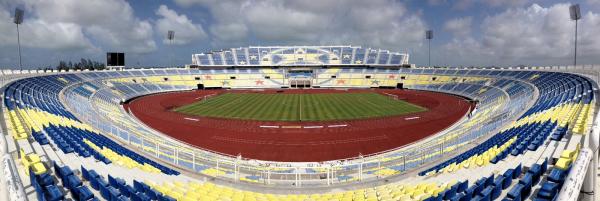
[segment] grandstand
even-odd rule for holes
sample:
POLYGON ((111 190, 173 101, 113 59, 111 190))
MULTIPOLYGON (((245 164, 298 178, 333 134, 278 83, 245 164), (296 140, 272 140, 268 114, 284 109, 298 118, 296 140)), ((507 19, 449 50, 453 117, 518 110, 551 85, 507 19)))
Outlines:
POLYGON ((457 68, 414 68, 408 62, 408 54, 351 46, 277 46, 236 48, 193 55, 191 68, 167 68, 64 72, 2 71, 2 140, 3 157, 2 200, 228 200, 555 200, 575 200, 594 188, 598 165, 597 101, 597 69, 581 67, 549 68, 541 67, 493 69, 457 68), (414 113, 363 119, 302 123, 294 122, 238 120, 188 116, 173 120, 168 126, 204 125, 214 129, 238 129, 237 133, 216 133, 212 138, 190 137, 207 143, 194 144, 182 134, 174 135, 135 111, 140 111, 149 116, 172 118, 157 112, 152 103, 168 109, 186 103, 184 99, 207 99, 206 105, 224 93, 236 93, 241 91, 256 93, 298 93, 311 92, 348 94, 355 91, 387 94, 391 101, 402 100, 417 104, 420 99, 445 100, 428 106, 433 113, 414 113), (280 153, 292 153, 295 160, 279 160, 246 153, 254 151, 277 152, 273 147, 281 147, 280 153), (279 146, 261 145, 267 137, 259 135, 279 135, 281 139, 268 136, 271 142, 283 143, 292 140, 324 143, 313 147, 284 144, 279 146), (402 133, 403 128, 419 135, 404 144, 385 144, 394 142, 394 134, 402 133), (320 147, 332 155, 309 153, 308 149, 320 147), (215 144, 213 139, 228 139, 231 143, 215 144), (254 141, 237 142, 250 135, 254 141), (338 143, 334 140, 349 140, 348 145, 338 143), (327 138, 308 138, 309 133, 327 138), (145 101, 162 97, 163 102, 145 101), (441 114, 455 112, 453 118, 441 114), (243 144, 259 145, 244 149, 243 144), (452 106, 446 101, 457 101, 452 106))

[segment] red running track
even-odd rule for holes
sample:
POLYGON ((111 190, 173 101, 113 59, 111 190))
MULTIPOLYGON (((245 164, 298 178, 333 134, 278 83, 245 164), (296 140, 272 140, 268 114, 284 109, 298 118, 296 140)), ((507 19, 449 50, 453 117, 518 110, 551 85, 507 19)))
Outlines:
POLYGON ((389 117, 342 121, 316 122, 272 122, 245 120, 210 118, 187 115, 170 111, 174 108, 192 103, 207 95, 225 93, 276 93, 276 90, 253 91, 249 90, 211 90, 191 91, 157 94, 140 97, 124 105, 125 109, 149 126, 171 137, 195 146, 214 151, 231 155, 241 154, 244 158, 272 161, 303 162, 313 162, 335 160, 356 157, 360 154, 367 155, 392 149, 406 145, 427 137, 448 127, 465 115, 470 109, 471 104, 464 98, 447 94, 423 91, 403 90, 364 89, 360 90, 310 89, 306 90, 284 90, 283 93, 354 93, 371 92, 395 94, 401 99, 420 106, 428 108, 428 111, 397 116, 389 117), (293 127, 291 128, 260 128, 264 125, 293 127), (322 128, 295 128, 301 126, 325 126, 322 128), (344 127, 330 128, 326 125, 348 125, 344 127))

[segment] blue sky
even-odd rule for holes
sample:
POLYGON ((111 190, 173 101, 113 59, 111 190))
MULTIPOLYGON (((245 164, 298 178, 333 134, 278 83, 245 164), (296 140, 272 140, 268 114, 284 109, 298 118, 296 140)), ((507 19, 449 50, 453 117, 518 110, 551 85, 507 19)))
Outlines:
POLYGON ((15 26, 12 22, 13 9, 17 6, 26 9, 25 23, 20 26, 23 50, 24 64, 27 68, 54 66, 61 60, 78 60, 82 57, 103 61, 106 51, 125 51, 128 66, 169 66, 169 58, 173 58, 175 64, 181 65, 191 63, 191 54, 211 50, 253 45, 357 45, 411 53, 411 63, 424 66, 427 62, 427 44, 423 34, 426 29, 433 29, 435 37, 432 43, 432 64, 460 66, 481 65, 509 66, 514 65, 564 65, 572 63, 573 37, 574 23, 569 20, 568 6, 573 3, 581 3, 583 18, 580 22, 580 64, 600 64, 600 58, 600 15, 600 0, 559 1, 553 0, 406 0, 402 1, 384 0, 321 0, 317 1, 295 0, 137 0, 1 0, 0 5, 0 68, 16 67, 18 63, 15 26), (167 30, 175 30, 176 40, 172 46, 164 40, 167 30))

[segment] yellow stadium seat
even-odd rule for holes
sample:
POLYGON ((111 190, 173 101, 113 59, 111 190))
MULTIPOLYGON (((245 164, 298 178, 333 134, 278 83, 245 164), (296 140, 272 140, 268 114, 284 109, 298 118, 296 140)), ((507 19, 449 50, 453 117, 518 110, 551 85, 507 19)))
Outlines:
POLYGON ((569 168, 567 167, 569 167, 571 163, 571 159, 562 158, 558 158, 560 159, 556 162, 555 166, 560 169, 565 170, 569 168))

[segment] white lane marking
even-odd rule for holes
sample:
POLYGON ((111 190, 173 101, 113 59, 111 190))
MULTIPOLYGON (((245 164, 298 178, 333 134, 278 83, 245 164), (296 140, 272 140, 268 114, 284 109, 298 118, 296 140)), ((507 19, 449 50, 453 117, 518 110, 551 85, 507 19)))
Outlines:
POLYGON ((329 128, 340 127, 345 127, 348 125, 346 124, 339 124, 337 125, 328 125, 329 128))
POLYGON ((323 128, 323 126, 303 126, 303 128, 308 128, 306 129, 315 128, 323 128))
POLYGON ((183 119, 194 121, 199 121, 199 119, 189 118, 188 119, 187 117, 183 119))
POLYGON ((416 116, 414 117, 408 117, 404 119, 406 120, 412 120, 421 118, 417 116, 416 116))
POLYGON ((279 128, 279 126, 268 126, 262 125, 259 127, 264 128, 279 128))

